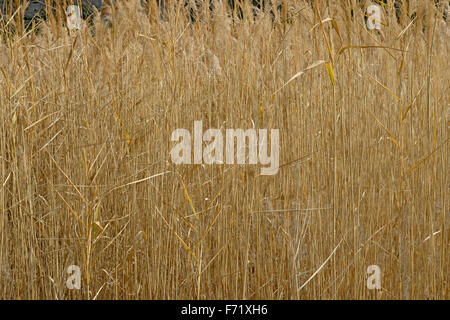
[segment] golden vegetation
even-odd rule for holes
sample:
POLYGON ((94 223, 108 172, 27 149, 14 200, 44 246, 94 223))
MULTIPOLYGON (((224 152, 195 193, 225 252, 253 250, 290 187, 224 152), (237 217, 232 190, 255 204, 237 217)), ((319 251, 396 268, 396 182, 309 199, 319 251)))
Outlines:
POLYGON ((15 33, 1 33, 0 61, 0 298, 10 299, 447 299, 449 262, 448 199, 448 25, 436 16, 431 2, 423 1, 415 23, 396 19, 392 8, 387 7, 382 34, 365 30, 363 12, 355 6, 353 19, 346 1, 318 1, 315 11, 304 1, 284 1, 290 6, 276 14, 274 24, 270 15, 254 20, 247 14, 242 20, 230 21, 221 8, 216 16, 206 14, 203 20, 190 25, 181 3, 168 4, 167 21, 159 19, 158 9, 151 3, 148 15, 136 10, 118 13, 111 30, 95 19, 95 36, 88 27, 70 36, 53 18, 39 25, 39 32, 17 28, 15 33), (259 176, 258 165, 174 165, 170 160, 171 132, 178 128, 192 129, 194 120, 201 120, 207 128, 249 128, 280 129, 280 170, 275 176, 259 176), (382 290, 369 290, 366 285, 367 267, 378 264, 382 272, 382 290), (82 272, 82 290, 66 289, 67 266, 79 265, 82 272))

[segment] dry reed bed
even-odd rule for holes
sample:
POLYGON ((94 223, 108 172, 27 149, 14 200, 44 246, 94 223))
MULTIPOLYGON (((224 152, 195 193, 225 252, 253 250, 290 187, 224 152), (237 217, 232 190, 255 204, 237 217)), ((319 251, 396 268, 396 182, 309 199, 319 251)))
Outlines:
POLYGON ((390 13, 383 36, 365 30, 360 12, 352 22, 343 7, 321 5, 320 18, 334 17, 336 28, 329 20, 321 24, 309 6, 290 18, 292 23, 271 25, 270 17, 252 22, 248 18, 229 27, 223 16, 191 25, 180 15, 170 14, 167 22, 123 14, 112 30, 103 29, 98 21, 95 38, 87 29, 70 36, 49 21, 38 35, 5 37, 0 48, 0 297, 4 299, 196 299, 357 299, 448 298, 448 117, 448 27, 430 14, 401 33, 408 23, 398 24, 390 13), (170 161, 170 133, 177 128, 192 129, 194 120, 201 120, 206 128, 280 128, 280 170, 276 176, 258 176, 260 167, 251 165, 177 166, 170 161), (334 87, 324 64, 310 70, 279 90, 293 75, 319 60, 330 61, 324 34, 333 58, 334 87), (66 289, 66 267, 79 264, 83 274, 81 291, 66 289), (366 268, 376 263, 382 270, 382 290, 368 290, 366 268), (349 45, 382 46, 399 49, 373 48, 338 50, 349 45), (219 59, 221 71, 213 66, 214 55, 219 59))

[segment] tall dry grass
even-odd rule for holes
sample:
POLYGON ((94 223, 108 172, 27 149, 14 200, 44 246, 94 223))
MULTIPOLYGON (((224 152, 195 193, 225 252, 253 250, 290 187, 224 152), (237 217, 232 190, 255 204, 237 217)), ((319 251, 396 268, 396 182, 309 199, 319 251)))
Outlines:
POLYGON ((0 293, 2 299, 428 299, 449 299, 448 160, 448 26, 435 17, 431 1, 420 2, 419 14, 412 25, 407 19, 398 22, 392 9, 387 8, 382 34, 366 31, 362 12, 355 7, 353 20, 348 6, 357 1, 318 1, 315 11, 304 1, 285 1, 289 9, 276 14, 274 25, 269 17, 230 21, 222 11, 190 25, 181 5, 168 5, 167 21, 161 20, 154 6, 148 16, 136 11, 118 12, 112 29, 104 28, 99 20, 95 20, 95 35, 87 28, 70 35, 54 18, 40 25, 37 33, 18 28, 15 33, 3 32, 0 53, 0 293), (259 176, 259 165, 174 165, 170 158, 171 132, 179 127, 192 131, 194 120, 202 120, 204 128, 280 128, 280 170, 275 176, 259 176), (66 289, 68 265, 79 265, 82 272, 82 290, 66 289), (369 290, 366 285, 369 265, 378 265, 382 272, 382 290, 369 290), (295 74, 317 63, 314 67, 286 84, 295 74))

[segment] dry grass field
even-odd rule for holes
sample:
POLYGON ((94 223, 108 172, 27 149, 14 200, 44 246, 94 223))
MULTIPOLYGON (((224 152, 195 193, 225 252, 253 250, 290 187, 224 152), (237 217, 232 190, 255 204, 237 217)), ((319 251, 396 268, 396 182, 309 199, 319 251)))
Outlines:
POLYGON ((354 1, 316 1, 315 10, 305 1, 287 1, 272 23, 270 13, 253 19, 247 6, 243 19, 230 20, 222 9, 191 24, 181 2, 168 2, 166 19, 161 19, 153 4, 148 14, 133 9, 116 12, 111 29, 95 18, 93 28, 69 33, 58 18, 52 18, 28 31, 18 22, 14 32, 3 22, 0 51, 0 299, 449 299, 448 151, 449 101, 449 28, 437 14, 431 1, 420 1, 414 24, 402 16, 398 22, 392 7, 386 6, 381 32, 366 30, 363 13, 354 1), (177 127, 191 130, 198 119, 207 128, 280 129, 280 168, 276 175, 260 176, 261 165, 175 165, 170 158, 171 134, 177 127), (367 288, 367 268, 373 264, 381 268, 381 290, 367 288), (77 265, 81 270, 81 289, 67 289, 68 266, 77 265))

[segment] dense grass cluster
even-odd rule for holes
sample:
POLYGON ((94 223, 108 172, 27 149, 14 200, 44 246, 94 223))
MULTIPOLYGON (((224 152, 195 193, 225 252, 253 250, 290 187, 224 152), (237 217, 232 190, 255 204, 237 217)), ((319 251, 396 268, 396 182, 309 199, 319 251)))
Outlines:
POLYGON ((222 7, 192 24, 177 1, 167 4, 167 19, 161 20, 157 9, 117 11, 112 28, 105 27, 97 17, 91 27, 68 33, 57 19, 50 19, 29 30, 2 25, 0 57, 0 299, 449 299, 448 161, 449 45, 448 25, 437 16, 432 1, 420 1, 415 21, 397 19, 392 7, 386 6, 382 32, 365 29, 363 12, 351 1, 316 1, 315 10, 305 1, 286 1, 283 10, 253 18, 252 13, 232 21, 222 7), (280 169, 275 176, 259 176, 260 165, 174 165, 170 158, 172 131, 180 127, 192 131, 194 120, 201 120, 206 128, 280 129, 280 169), (369 265, 378 265, 382 272, 382 290, 368 290, 366 283, 369 265), (80 265, 83 285, 79 291, 66 288, 69 265, 80 265))

